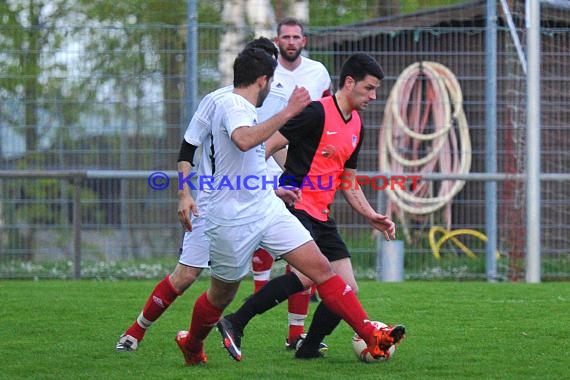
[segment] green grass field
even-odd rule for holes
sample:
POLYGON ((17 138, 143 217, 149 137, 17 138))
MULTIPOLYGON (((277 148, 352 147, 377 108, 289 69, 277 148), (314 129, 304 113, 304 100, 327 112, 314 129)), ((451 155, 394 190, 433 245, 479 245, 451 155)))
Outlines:
MULTIPOLYGON (((408 282, 396 284, 360 281, 360 297, 372 319, 406 325, 408 334, 391 361, 368 364, 357 361, 350 344, 352 332, 344 322, 327 340, 330 348, 326 358, 309 361, 296 361, 284 347, 286 328, 286 304, 281 305, 251 322, 242 341, 243 361, 234 363, 221 347, 219 334, 214 330, 206 342, 207 364, 200 367, 186 367, 174 340, 176 331, 188 328, 189 318, 194 299, 209 285, 207 279, 202 279, 185 293, 151 329, 137 352, 119 353, 113 351, 116 339, 138 314, 155 281, 0 281, 0 379, 32 378, 37 379, 308 379, 565 379, 570 378, 570 283, 523 284, 463 282, 408 282)), ((244 282, 240 292, 228 311, 236 309, 252 288, 251 282, 244 282)))

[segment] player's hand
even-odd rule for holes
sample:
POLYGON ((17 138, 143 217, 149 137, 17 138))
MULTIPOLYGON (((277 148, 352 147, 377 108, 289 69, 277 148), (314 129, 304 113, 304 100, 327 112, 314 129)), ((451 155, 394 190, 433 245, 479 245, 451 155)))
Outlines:
POLYGON ((287 107, 293 116, 301 112, 305 107, 311 103, 310 95, 307 89, 303 87, 299 87, 295 86, 295 88, 292 93, 290 97, 288 102, 287 107))
POLYGON ((382 232, 384 236, 385 240, 389 241, 390 240, 395 240, 396 225, 391 219, 386 216, 381 214, 375 213, 369 219, 369 223, 376 229, 382 232))
POLYGON ((290 207, 293 207, 295 203, 301 199, 301 189, 289 186, 288 186, 286 187, 278 187, 275 191, 276 195, 287 205, 290 207))
POLYGON ((192 213, 195 216, 199 216, 197 205, 195 201, 192 196, 187 194, 179 196, 178 212, 177 212, 179 220, 184 230, 188 231, 192 231, 192 226, 190 217, 192 213))

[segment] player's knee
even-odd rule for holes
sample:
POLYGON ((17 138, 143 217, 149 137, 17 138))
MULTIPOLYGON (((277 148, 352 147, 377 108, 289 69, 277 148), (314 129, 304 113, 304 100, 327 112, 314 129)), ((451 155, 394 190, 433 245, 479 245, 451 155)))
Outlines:
POLYGON ((313 280, 312 284, 318 285, 328 280, 336 275, 336 273, 335 273, 330 265, 321 265, 313 274, 312 280, 313 280))
POLYGON ((199 276, 203 268, 188 267, 184 266, 178 266, 173 272, 170 276, 170 281, 174 288, 181 294, 191 286, 196 280, 199 276))

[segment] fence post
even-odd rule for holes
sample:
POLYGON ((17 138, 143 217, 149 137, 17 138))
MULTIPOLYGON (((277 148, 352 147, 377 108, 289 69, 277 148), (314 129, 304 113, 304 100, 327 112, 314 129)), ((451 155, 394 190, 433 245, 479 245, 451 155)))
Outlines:
MULTIPOLYGON (((378 281, 389 282, 400 282, 404 281, 404 245, 402 240, 383 241, 379 244, 380 248, 377 254, 377 264, 376 273, 378 281)), ((383 239, 379 235, 378 240, 383 239)))
MULTIPOLYGON (((495 0, 487 0, 486 51, 486 87, 485 91, 486 105, 485 119, 486 131, 485 165, 488 173, 497 173, 497 58, 497 27, 496 4, 495 0)), ((488 239, 486 247, 486 277, 488 282, 496 282, 497 278, 497 262, 495 254, 497 250, 497 237, 498 233, 497 226, 497 183, 493 181, 487 181, 485 185, 486 215, 485 224, 485 231, 488 239)))
POLYGON ((73 264, 74 268, 74 273, 73 278, 78 281, 81 277, 81 208, 80 200, 81 196, 81 178, 78 176, 72 176, 73 194, 72 216, 73 232, 73 244, 74 260, 73 264))
POLYGON ((526 189, 526 204, 527 208, 526 217, 527 242, 526 247, 526 283, 541 283, 541 277, 541 188, 540 178, 541 170, 541 80, 540 66, 541 35, 540 2, 534 2, 530 1, 528 9, 527 28, 528 69, 527 74, 527 111, 526 140, 527 144, 526 189))

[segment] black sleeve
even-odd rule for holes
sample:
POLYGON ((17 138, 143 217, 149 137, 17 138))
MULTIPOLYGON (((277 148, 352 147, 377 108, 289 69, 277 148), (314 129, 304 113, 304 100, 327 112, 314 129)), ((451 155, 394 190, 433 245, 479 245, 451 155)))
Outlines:
POLYGON ((350 169, 357 169, 358 159, 359 152, 361 148, 362 142, 364 138, 364 131, 365 131, 362 124, 361 123, 360 132, 360 138, 358 143, 353 153, 346 162, 344 167, 350 169))
POLYGON ((320 136, 324 125, 324 108, 321 103, 317 101, 313 101, 299 114, 287 122, 279 131, 288 141, 292 144, 302 141, 309 136, 320 136))
POLYGON ((193 161, 194 159, 194 155, 197 148, 198 147, 189 143, 185 140, 183 139, 180 149, 178 158, 178 162, 182 161, 186 161, 188 162, 194 167, 195 165, 193 161))

